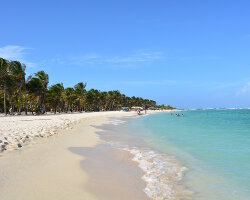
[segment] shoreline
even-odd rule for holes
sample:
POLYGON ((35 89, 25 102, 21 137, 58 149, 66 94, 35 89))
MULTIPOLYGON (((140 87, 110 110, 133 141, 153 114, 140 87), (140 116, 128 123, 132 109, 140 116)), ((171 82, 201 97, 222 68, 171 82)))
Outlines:
POLYGON ((138 133, 136 129, 132 128, 127 129, 131 125, 130 122, 133 121, 133 117, 123 118, 119 121, 115 122, 118 124, 105 124, 99 127, 101 131, 97 133, 100 135, 100 138, 110 145, 111 148, 121 150, 129 153, 132 159, 136 164, 138 168, 140 168, 143 173, 141 179, 147 184, 143 189, 144 193, 151 199, 169 199, 173 200, 182 199, 193 199, 189 197, 191 197, 193 193, 181 184, 182 179, 187 170, 174 156, 167 154, 156 149, 152 146, 138 133), (113 126, 119 124, 119 126, 113 126))
MULTIPOLYGON (((98 134, 104 124, 119 125, 119 121, 124 117, 142 117, 133 112, 104 112, 75 114, 63 115, 37 116, 27 116, 9 117, 3 118, 13 120, 10 124, 17 119, 22 123, 14 127, 6 125, 11 131, 14 128, 26 127, 27 123, 33 124, 37 122, 43 128, 48 120, 42 120, 50 117, 60 119, 56 130, 55 119, 51 119, 50 124, 54 129, 54 134, 44 131, 42 136, 34 136, 25 144, 25 148, 13 148, 0 154, 0 199, 10 200, 17 199, 23 199, 27 200, 35 199, 39 200, 46 199, 99 199, 104 196, 108 199, 112 198, 112 193, 100 191, 95 194, 96 188, 102 188, 106 173, 110 167, 106 167, 106 170, 101 170, 100 165, 105 164, 102 158, 103 151, 97 151, 105 143, 98 134), (72 152, 72 148, 87 148, 92 149, 95 153, 89 157, 80 153, 72 152), (98 167, 94 167, 84 168, 88 159, 95 157, 99 163, 98 167), (95 172, 100 172, 101 175, 94 180, 96 184, 99 180, 99 185, 95 184, 90 187, 91 179, 95 173, 90 174, 87 169, 95 169, 95 172), (69 121, 70 116, 78 116, 78 118, 74 117, 69 121)), ((107 160, 114 165, 110 173, 117 170, 122 171, 124 175, 129 171, 130 176, 119 176, 113 177, 113 181, 120 186, 116 193, 116 198, 123 194, 124 199, 134 199, 150 199, 143 191, 146 183, 142 178, 144 173, 137 162, 133 160, 133 156, 130 152, 123 150, 115 150, 108 147, 102 147, 104 151, 109 151, 106 155, 107 160), (123 183, 122 179, 127 180, 127 184, 123 183)), ((106 191, 112 191, 112 184, 107 184, 106 191)), ((151 111, 147 114, 162 113, 162 111, 151 111)), ((33 134, 33 131, 25 133, 33 134)))
MULTIPOLYGON (((52 137, 36 137, 27 144, 35 143, 35 145, 25 145, 25 148, 18 149, 17 151, 8 151, 0 154, 0 199, 39 199, 98 199, 95 194, 93 194, 86 189, 88 185, 89 174, 78 165, 85 159, 85 156, 74 154, 68 150, 72 147, 90 147, 94 149, 102 142, 97 133, 98 129, 96 127, 110 122, 110 118, 119 120, 122 117, 131 117, 138 116, 133 112, 101 112, 99 113, 83 113, 80 120, 78 121, 74 121, 66 128, 57 129, 56 134, 52 137), (71 186, 73 182, 74 187, 71 186)), ((130 168, 135 170, 139 169, 136 163, 132 161, 129 156, 122 156, 128 161, 132 162, 134 166, 130 168)), ((133 176, 133 180, 139 181, 143 191, 143 182, 140 176, 136 178, 133 176)), ((8 117, 4 119, 16 119, 16 118, 8 117)), ((23 117, 18 117, 18 119, 25 119, 23 117)), ((146 196, 141 199, 147 199, 147 196, 146 196)), ((153 111, 154 114, 159 112, 153 111)), ((32 123, 35 121, 28 121, 32 123)))
POLYGON ((112 148, 109 144, 105 143, 101 143, 93 147, 88 148, 84 147, 74 147, 70 148, 70 151, 75 154, 82 156, 83 160, 81 162, 81 168, 88 174, 89 178, 86 188, 91 194, 94 194, 97 199, 108 200, 117 200, 115 199, 124 200, 148 200, 150 199, 143 190, 146 186, 146 184, 141 177, 145 174, 138 166, 138 163, 134 161, 131 153, 127 151, 120 149, 116 149, 112 148))

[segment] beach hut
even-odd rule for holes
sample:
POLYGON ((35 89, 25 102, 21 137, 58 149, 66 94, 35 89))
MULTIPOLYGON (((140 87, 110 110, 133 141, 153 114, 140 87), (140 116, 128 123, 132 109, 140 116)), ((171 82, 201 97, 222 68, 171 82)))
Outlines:
POLYGON ((124 106, 120 108, 122 109, 120 110, 125 111, 129 111, 129 108, 125 106, 124 106))
POLYGON ((134 105, 131 109, 135 111, 139 111, 137 110, 143 111, 143 107, 135 106, 134 105))

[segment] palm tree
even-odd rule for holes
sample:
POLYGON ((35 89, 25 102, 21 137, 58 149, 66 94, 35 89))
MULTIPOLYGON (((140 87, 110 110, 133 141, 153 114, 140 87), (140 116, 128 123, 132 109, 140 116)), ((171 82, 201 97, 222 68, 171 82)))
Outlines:
POLYGON ((40 107, 44 105, 44 101, 48 85, 49 81, 49 78, 48 73, 47 75, 44 71, 40 71, 36 73, 35 72, 35 76, 40 80, 41 85, 41 89, 39 93, 39 102, 38 107, 40 112, 40 107))
POLYGON ((38 107, 38 101, 40 92, 42 89, 42 87, 41 82, 39 78, 33 76, 29 76, 27 80, 27 82, 26 87, 28 91, 29 109, 30 107, 32 114, 34 110, 34 107, 35 109, 39 114, 38 107))
POLYGON ((72 110, 73 104, 72 106, 74 99, 75 101, 76 97, 75 93, 74 88, 69 88, 71 87, 65 89, 66 108, 67 113, 69 111, 67 110, 72 110))
POLYGON ((0 76, 0 86, 3 90, 4 96, 4 112, 7 116, 6 100, 7 84, 9 78, 8 74, 9 68, 9 62, 6 60, 2 58, 0 58, 0 73, 1 71, 0 76))
POLYGON ((101 110, 102 106, 102 103, 101 92, 97 90, 93 89, 92 89, 88 91, 86 95, 86 108, 87 106, 88 110, 93 111, 97 111, 101 110))
POLYGON ((109 91, 108 94, 108 102, 109 110, 117 110, 120 106, 121 108, 121 95, 120 91, 116 90, 112 91, 109 91))
POLYGON ((130 107, 135 106, 145 106, 145 108, 154 107, 165 109, 173 109, 173 107, 164 105, 158 106, 155 101, 138 97, 128 97, 117 90, 104 92, 94 89, 86 91, 86 83, 81 82, 75 85, 74 88, 66 88, 65 91, 62 83, 52 85, 48 91, 49 77, 44 71, 40 71, 31 76, 25 82, 25 70, 26 66, 18 61, 9 61, 3 58, 0 58, 0 98, 2 103, 0 103, 0 110, 3 109, 5 114, 7 114, 7 107, 9 107, 20 112, 24 104, 25 112, 27 115, 27 105, 33 114, 34 108, 39 115, 40 111, 40 108, 46 104, 47 107, 53 109, 55 113, 59 110, 63 111, 67 111, 70 109, 81 111, 85 109, 94 111, 105 110, 117 110, 124 106, 130 107))
POLYGON ((74 86, 76 97, 77 95, 78 106, 77 104, 78 110, 79 111, 81 112, 84 106, 85 102, 84 102, 86 94, 86 82, 85 84, 82 82, 80 82, 74 86))
POLYGON ((64 88, 62 83, 58 83, 58 84, 53 85, 49 87, 49 89, 47 93, 47 100, 48 104, 50 104, 54 109, 54 113, 56 114, 58 106, 59 106, 62 101, 63 91, 64 93, 64 88))
POLYGON ((22 90, 25 90, 25 70, 26 66, 18 61, 12 61, 9 63, 10 75, 14 83, 13 84, 15 90, 14 92, 16 93, 16 97, 18 104, 18 111, 21 112, 20 103, 22 94, 22 90))
POLYGON ((36 110, 39 115, 41 106, 44 106, 45 96, 46 94, 49 81, 49 76, 44 71, 40 71, 36 73, 34 74, 36 75, 28 77, 27 85, 28 93, 33 95, 33 102, 36 102, 36 110))

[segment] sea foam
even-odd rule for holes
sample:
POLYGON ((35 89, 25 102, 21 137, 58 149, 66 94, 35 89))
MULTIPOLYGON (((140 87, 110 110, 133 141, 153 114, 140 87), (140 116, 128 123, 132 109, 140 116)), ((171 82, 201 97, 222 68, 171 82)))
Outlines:
POLYGON ((116 119, 112 119, 108 121, 108 124, 117 125, 124 123, 126 122, 124 120, 116 119))
POLYGON ((174 157, 161 153, 152 150, 147 148, 130 147, 127 145, 122 145, 116 142, 116 143, 112 142, 108 142, 112 147, 124 150, 130 152, 133 156, 132 160, 138 163, 138 165, 142 170, 145 174, 141 178, 146 182, 146 186, 144 190, 147 196, 155 200, 176 200, 178 195, 177 192, 178 182, 182 179, 184 172, 187 168, 182 166, 178 163, 174 157))
POLYGON ((183 173, 186 169, 185 167, 181 167, 175 160, 174 158, 160 153, 154 152, 156 151, 134 148, 129 149, 125 148, 123 149, 130 152, 133 156, 134 161, 138 162, 138 165, 145 173, 142 178, 147 184, 147 185, 144 191, 150 198, 157 200, 166 200, 164 199, 172 200, 176 199, 176 195, 175 186, 179 180, 181 180, 183 173))

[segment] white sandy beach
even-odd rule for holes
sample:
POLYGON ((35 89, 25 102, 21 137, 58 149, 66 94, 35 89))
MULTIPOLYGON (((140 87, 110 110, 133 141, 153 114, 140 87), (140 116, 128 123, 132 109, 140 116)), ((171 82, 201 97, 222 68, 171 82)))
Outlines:
MULTIPOLYGON (((32 116, 0 117, 0 128, 2 144, 6 150, 0 154, 0 199, 8 200, 21 199, 29 200, 55 199, 101 199, 88 189, 88 174, 81 168, 80 164, 83 159, 83 156, 75 154, 69 151, 69 147, 93 147, 102 142, 95 132, 98 131, 94 126, 100 125, 104 123, 108 123, 109 119, 131 116, 136 116, 136 112, 116 112, 106 112, 90 113, 32 116), (17 147, 19 143, 23 147, 17 147)), ((126 167, 120 169, 122 174, 127 174, 124 170, 128 169, 139 176, 128 178, 128 186, 126 190, 120 190, 121 194, 128 194, 120 199, 147 199, 146 195, 140 193, 145 185, 141 180, 142 172, 136 166, 135 162, 131 165, 131 156, 123 152, 117 156, 118 161, 113 163, 125 163, 126 167), (135 184, 137 185, 139 193, 133 190, 135 184)), ((124 188, 121 183, 121 187, 118 186, 117 193, 119 196, 119 188, 124 188)), ((106 195, 106 199, 110 199, 110 195, 106 195)))
POLYGON ((106 117, 113 117, 128 116, 135 115, 135 113, 113 112, 98 112, 93 113, 86 113, 64 114, 58 114, 56 115, 52 114, 48 115, 32 116, 14 116, 0 117, 0 143, 1 147, 0 151, 8 151, 21 148, 25 145, 33 142, 33 139, 39 137, 48 137, 57 134, 60 130, 67 129, 72 129, 74 125, 79 123, 82 120, 87 120, 94 117, 98 117, 102 116, 105 120, 106 117))

